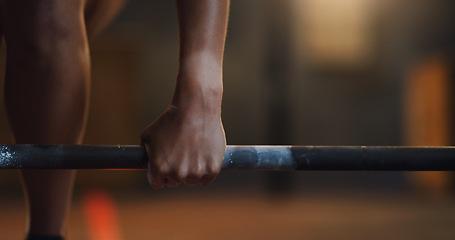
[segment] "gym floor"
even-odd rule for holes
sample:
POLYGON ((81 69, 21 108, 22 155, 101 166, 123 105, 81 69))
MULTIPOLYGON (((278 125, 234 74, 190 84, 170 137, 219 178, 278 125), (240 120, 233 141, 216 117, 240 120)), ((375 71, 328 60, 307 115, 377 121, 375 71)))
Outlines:
MULTIPOLYGON (((376 184, 350 188, 324 185, 298 186, 291 193, 278 195, 264 190, 259 184, 244 182, 245 184, 232 183, 236 187, 222 188, 218 182, 206 188, 199 187, 193 188, 182 187, 157 191, 146 188, 108 188, 100 189, 96 186, 76 189, 69 224, 69 239, 76 240, 113 239, 134 240, 149 239, 178 240, 207 239, 307 239, 311 240, 332 239, 386 239, 390 240, 397 239, 455 239, 455 201, 452 197, 438 198, 430 198, 408 192, 382 189, 376 184)), ((22 239, 25 225, 23 197, 19 194, 10 194, 0 197, 0 230, 2 239, 22 239)), ((221 176, 221 182, 227 178, 235 179, 231 176, 221 176)), ((247 178, 241 176, 236 180, 243 181, 247 178)), ((258 175, 250 178, 258 179, 258 175)))

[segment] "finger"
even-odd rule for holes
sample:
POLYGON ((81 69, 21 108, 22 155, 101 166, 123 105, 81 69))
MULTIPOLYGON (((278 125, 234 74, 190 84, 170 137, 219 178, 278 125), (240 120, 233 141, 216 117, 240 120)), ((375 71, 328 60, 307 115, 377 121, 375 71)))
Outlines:
POLYGON ((203 176, 202 176, 200 180, 200 184, 203 186, 205 186, 209 184, 216 178, 217 174, 207 174, 203 176))
POLYGON ((168 187, 173 188, 179 186, 181 182, 179 181, 175 181, 174 179, 170 178, 165 178, 165 185, 168 187))
POLYGON ((209 161, 208 160, 209 164, 207 167, 205 174, 201 177, 200 182, 203 186, 210 184, 218 175, 221 169, 221 161, 219 162, 217 162, 212 159, 213 160, 209 161))
POLYGON ((148 179, 149 184, 155 189, 160 189, 164 187, 165 185, 165 178, 158 176, 160 175, 155 175, 150 172, 152 171, 148 171, 147 177, 148 179))
POLYGON ((151 154, 149 150, 150 150, 147 144, 146 145, 144 139, 140 139, 142 140, 142 144, 144 144, 149 160, 148 166, 147 177, 149 184, 155 189, 160 189, 164 187, 165 186, 165 182, 163 177, 159 177, 161 176, 153 170, 157 168, 153 168, 155 167, 150 163, 152 163, 151 154))
POLYGON ((192 177, 187 177, 186 179, 185 177, 184 184, 187 186, 194 186, 198 184, 200 180, 200 178, 192 177))
POLYGON ((200 183, 201 178, 205 173, 204 168, 205 168, 203 164, 199 163, 192 167, 192 168, 187 175, 184 180, 185 185, 190 186, 194 186, 200 183))
POLYGON ((179 186, 186 175, 185 174, 183 171, 173 170, 171 171, 170 171, 160 174, 161 175, 166 179, 166 183, 164 184, 168 187, 172 187, 171 188, 179 186))

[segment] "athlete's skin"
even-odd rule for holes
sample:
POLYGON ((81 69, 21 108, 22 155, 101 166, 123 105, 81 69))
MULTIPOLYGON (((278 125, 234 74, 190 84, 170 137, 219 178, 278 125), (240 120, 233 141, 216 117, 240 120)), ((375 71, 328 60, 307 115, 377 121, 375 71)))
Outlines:
MULTIPOLYGON (((125 4, 125 0, 0 0, 0 32, 5 37, 7 52, 7 61, 5 83, 5 101, 7 113, 15 144, 82 144, 87 117, 90 86, 90 68, 89 45, 125 4)), ((222 79, 222 63, 228 12, 229 0, 176 0, 180 30, 180 52, 176 86, 173 99, 166 111, 142 132, 141 139, 149 155, 148 179, 153 188, 174 187, 182 183, 189 186, 210 183, 219 173, 226 146, 225 136, 221 119, 222 79)), ((26 196, 28 217, 27 235, 65 235, 67 224, 67 213, 70 205, 75 172, 70 170, 22 170, 20 173, 26 196)))

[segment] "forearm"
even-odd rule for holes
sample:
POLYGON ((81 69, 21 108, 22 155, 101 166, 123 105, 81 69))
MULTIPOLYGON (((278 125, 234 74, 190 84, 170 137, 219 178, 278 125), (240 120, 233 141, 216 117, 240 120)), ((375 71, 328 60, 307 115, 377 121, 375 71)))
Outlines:
POLYGON ((226 33, 229 0, 177 0, 177 7, 179 19, 180 48, 179 57, 179 69, 174 96, 170 108, 142 132, 141 139, 147 151, 149 157, 148 170, 148 178, 151 185, 155 188, 160 188, 164 186, 173 187, 177 186, 182 182, 189 186, 200 184, 205 185, 212 181, 220 171, 223 157, 225 153, 226 143, 224 131, 221 120, 222 70, 224 45, 226 33))
POLYGON ((213 103, 213 110, 218 109, 221 103, 222 87, 222 72, 223 56, 226 33, 229 3, 229 0, 177 0, 177 8, 179 20, 180 49, 179 52, 179 73, 173 103, 181 105, 185 103, 213 103))

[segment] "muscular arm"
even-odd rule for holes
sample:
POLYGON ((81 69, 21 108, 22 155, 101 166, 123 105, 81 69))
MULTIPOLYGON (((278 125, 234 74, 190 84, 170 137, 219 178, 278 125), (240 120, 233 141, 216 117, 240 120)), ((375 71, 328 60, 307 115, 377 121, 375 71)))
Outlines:
POLYGON ((179 71, 173 103, 182 104, 191 100, 197 100, 196 104, 208 104, 213 109, 204 109, 204 112, 215 113, 219 114, 221 104, 222 86, 222 63, 226 30, 228 1, 224 0, 202 0, 190 1, 180 0, 176 3, 179 17, 180 35, 179 71))
POLYGON ((177 0, 177 8, 180 30, 179 70, 173 99, 168 109, 154 122, 145 129, 142 134, 142 142, 146 147, 149 158, 149 164, 148 179, 153 188, 160 188, 164 186, 174 187, 182 182, 188 185, 207 184, 213 180, 220 171, 226 145, 225 137, 221 119, 222 75, 222 63, 226 31, 229 0, 177 0))

